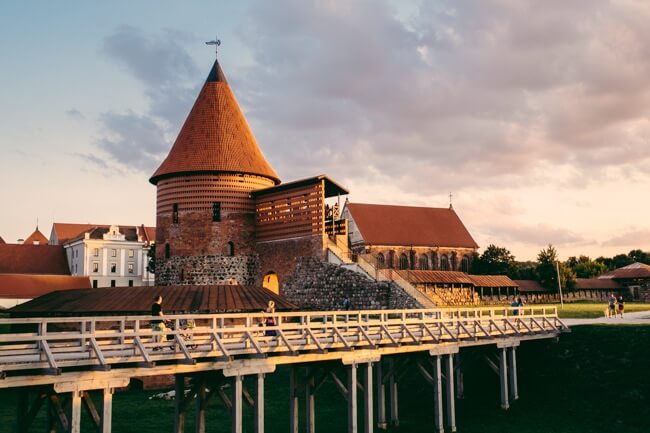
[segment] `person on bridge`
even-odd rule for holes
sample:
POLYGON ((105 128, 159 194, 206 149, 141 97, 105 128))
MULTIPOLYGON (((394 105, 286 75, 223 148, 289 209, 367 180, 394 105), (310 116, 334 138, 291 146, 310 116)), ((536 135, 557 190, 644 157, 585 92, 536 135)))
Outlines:
MULTIPOLYGON (((271 327, 272 326, 276 326, 277 324, 274 317, 272 315, 275 311, 275 303, 273 300, 269 300, 266 312, 268 314, 265 319, 265 326, 271 327)), ((277 331, 275 330, 265 330, 265 336, 277 336, 277 331)))
MULTIPOLYGON (((160 334, 153 334, 153 341, 156 343, 160 343, 162 339, 162 334, 165 330, 165 325, 163 319, 155 319, 151 321, 151 325, 152 331, 156 332, 160 332, 160 334)), ((158 317, 162 317, 164 314, 162 310, 162 301, 163 299, 161 295, 158 295, 151 307, 151 316, 158 317)), ((161 346, 158 346, 153 349, 156 350, 161 350, 161 346)))
MULTIPOLYGON (((513 297, 512 301, 510 305, 512 307, 518 307, 519 305, 519 303, 517 297, 513 297)), ((519 309, 514 309, 513 311, 512 309, 512 314, 516 316, 517 315, 519 315, 519 309)))

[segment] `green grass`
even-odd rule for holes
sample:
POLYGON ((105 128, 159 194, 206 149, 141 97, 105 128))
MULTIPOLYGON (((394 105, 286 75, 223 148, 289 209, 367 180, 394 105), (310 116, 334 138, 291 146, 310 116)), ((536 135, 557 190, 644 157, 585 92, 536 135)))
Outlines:
MULTIPOLYGON (((506 432, 529 433, 555 432, 560 433, 647 433, 650 429, 650 326, 584 326, 574 328, 572 333, 562 335, 558 343, 546 340, 523 343, 518 350, 520 400, 514 402, 508 412, 499 409, 499 387, 497 377, 482 361, 482 355, 495 347, 463 349, 462 355, 465 366, 465 398, 457 402, 457 430, 462 433, 501 433, 506 432)), ((152 433, 173 431, 174 401, 147 400, 155 391, 118 392, 114 398, 113 432, 118 433, 152 433)), ((400 384, 400 428, 390 428, 391 433, 430 433, 433 429, 433 392, 413 367, 400 384)), ((266 375, 266 431, 271 433, 288 431, 288 368, 280 367, 276 373, 266 375)), ((346 404, 331 382, 326 382, 316 395, 316 426, 318 432, 344 432, 346 428, 346 404)), ((14 432, 15 391, 0 391, 0 432, 14 432)), ((209 405, 207 416, 207 432, 230 432, 229 415, 216 400, 209 405)), ((194 427, 192 404, 186 420, 186 432, 192 432, 194 427)), ((245 407, 245 432, 252 432, 250 409, 245 407)), ((30 431, 43 432, 45 418, 42 414, 30 431)), ((82 432, 93 432, 84 410, 82 432)), ((301 398, 301 412, 305 403, 301 398)), ((301 432, 305 422, 301 419, 301 432)))
MULTIPOLYGON (((559 304, 556 304, 558 308, 558 313, 561 318, 596 318, 604 316, 604 311, 607 306, 605 302, 600 303, 584 302, 577 302, 573 303, 564 303, 564 307, 562 309, 559 304)), ((650 311, 650 304, 646 303, 628 303, 625 304, 625 313, 644 311, 650 311)))

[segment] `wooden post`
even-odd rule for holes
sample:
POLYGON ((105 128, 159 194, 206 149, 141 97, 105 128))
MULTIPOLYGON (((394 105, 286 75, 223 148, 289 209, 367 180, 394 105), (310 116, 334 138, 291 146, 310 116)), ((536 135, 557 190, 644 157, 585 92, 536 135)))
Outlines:
POLYGON ((448 354, 446 357, 446 370, 445 374, 446 378, 446 400, 447 404, 446 409, 447 421, 447 425, 452 433, 456 431, 455 407, 454 386, 454 375, 453 354, 448 354))
POLYGON ((357 414, 357 368, 356 364, 350 364, 347 369, 347 373, 348 379, 347 383, 348 411, 348 433, 357 433, 358 429, 357 414))
POLYGON ((175 418, 174 433, 184 433, 185 421, 185 413, 184 402, 185 398, 184 391, 184 375, 175 375, 175 418))
POLYGON ((297 367, 293 366, 292 365, 290 373, 290 384, 289 388, 290 394, 290 433, 299 433, 299 428, 298 424, 299 422, 299 405, 297 387, 297 367))
POLYGON ((243 377, 240 375, 233 376, 232 393, 232 424, 231 433, 243 433, 242 418, 242 403, 243 385, 242 381, 243 377))
POLYGON ((364 371, 365 375, 364 376, 364 433, 373 433, 374 429, 373 400, 373 367, 372 362, 368 362, 364 371))
POLYGON ((106 388, 102 390, 102 412, 100 424, 99 429, 99 433, 111 433, 112 425, 112 406, 113 388, 106 388))
POLYGON ((375 370, 375 378, 377 394, 376 398, 377 412, 377 426, 379 429, 386 430, 387 428, 386 416, 385 403, 385 386, 383 381, 382 370, 382 364, 381 360, 376 363, 375 370))
POLYGON ((398 403, 398 392, 397 381, 395 375, 395 370, 394 361, 393 357, 388 359, 389 369, 389 393, 390 415, 390 419, 391 425, 395 426, 399 426, 398 403))
POLYGON ((516 347, 511 347, 508 352, 509 358, 509 364, 508 368, 509 376, 509 386, 510 396, 512 400, 518 400, 518 387, 517 374, 516 351, 516 347))
POLYGON ((264 396, 264 381, 265 375, 262 373, 258 373, 256 379, 255 407, 254 428, 254 433, 264 433, 265 426, 264 425, 264 407, 265 403, 264 396))
POLYGON ((72 391, 70 398, 71 398, 68 421, 69 423, 69 433, 80 433, 81 407, 82 403, 81 396, 81 392, 77 391, 72 391))
POLYGON ((305 406, 306 414, 305 412, 306 432, 309 433, 315 433, 315 393, 314 386, 315 386, 313 374, 313 369, 308 369, 305 384, 305 406))
POLYGON ((509 408, 508 387, 508 379, 507 358, 506 354, 507 348, 503 347, 505 348, 500 348, 500 362, 499 375, 500 379, 501 401, 501 405, 502 409, 506 410, 509 408))
POLYGON ((195 379, 200 382, 197 384, 196 393, 196 400, 195 429, 196 433, 205 433, 205 424, 206 402, 206 388, 205 381, 200 376, 195 379))
POLYGON ((441 357, 438 355, 434 357, 433 366, 434 403, 434 427, 436 432, 440 433, 444 432, 443 415, 443 404, 442 381, 441 361, 441 357))

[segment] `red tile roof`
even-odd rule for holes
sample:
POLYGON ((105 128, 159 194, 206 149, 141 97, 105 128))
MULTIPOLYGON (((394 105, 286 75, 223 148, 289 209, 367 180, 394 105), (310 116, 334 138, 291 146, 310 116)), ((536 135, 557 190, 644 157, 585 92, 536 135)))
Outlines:
MULTIPOLYGON (((91 232, 91 238, 100 240, 105 232, 109 231, 110 225, 100 224, 86 224, 64 223, 53 223, 53 231, 56 236, 57 240, 60 245, 74 239, 82 237, 87 232, 91 232)), ((118 225, 120 233, 124 234, 127 240, 132 241, 137 241, 138 235, 142 237, 143 241, 155 242, 155 227, 147 227, 143 225, 139 226, 118 225)))
POLYGON ((425 246, 436 247, 455 247, 478 248, 476 243, 453 209, 369 204, 348 203, 348 208, 366 244, 375 245, 425 246))
POLYGON ((410 270, 398 270, 397 273, 403 278, 415 284, 468 284, 477 287, 517 287, 517 284, 507 276, 499 275, 471 275, 456 271, 410 270))
POLYGON ((25 245, 46 245, 49 243, 47 238, 36 228, 36 230, 22 243, 25 245))
POLYGON ((206 286, 148 286, 86 289, 51 293, 15 307, 9 311, 13 314, 17 313, 21 315, 40 314, 148 314, 155 297, 159 295, 163 296, 162 309, 167 313, 197 312, 201 313, 259 311, 265 310, 269 300, 274 300, 278 310, 290 310, 298 308, 280 296, 261 287, 252 286, 222 285, 206 286))
POLYGON ((151 183, 156 184, 162 178, 179 173, 232 172, 259 175, 273 180, 276 184, 280 182, 278 176, 264 157, 225 77, 218 62, 215 63, 169 154, 150 179, 151 183))
POLYGON ((604 279, 641 279, 650 278, 650 266, 639 262, 635 262, 635 263, 622 267, 601 275, 597 278, 604 279))
POLYGON ((63 246, 57 245, 31 245, 9 244, 0 244, 0 274, 33 274, 56 275, 70 275, 66 255, 63 246))
POLYGON ((552 292, 552 291, 542 286, 538 281, 534 280, 513 280, 519 287, 519 292, 552 292))
POLYGON ((614 290, 622 289, 623 287, 617 282, 612 279, 604 278, 591 278, 587 279, 577 278, 575 288, 581 290, 595 289, 614 290))
POLYGON ((76 289, 83 289, 91 287, 89 277, 62 275, 39 275, 17 274, 0 274, 0 298, 12 298, 27 299, 36 298, 54 291, 58 291, 76 289))

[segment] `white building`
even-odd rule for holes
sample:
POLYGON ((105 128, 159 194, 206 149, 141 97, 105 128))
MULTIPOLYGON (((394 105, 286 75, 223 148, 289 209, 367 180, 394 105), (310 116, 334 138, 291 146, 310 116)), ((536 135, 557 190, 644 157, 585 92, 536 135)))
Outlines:
POLYGON ((71 275, 76 276, 89 276, 93 287, 120 287, 150 285, 154 285, 154 275, 147 270, 149 248, 155 241, 155 228, 151 227, 139 226, 128 226, 54 223, 50 239, 50 245, 63 245, 65 250, 71 275))

